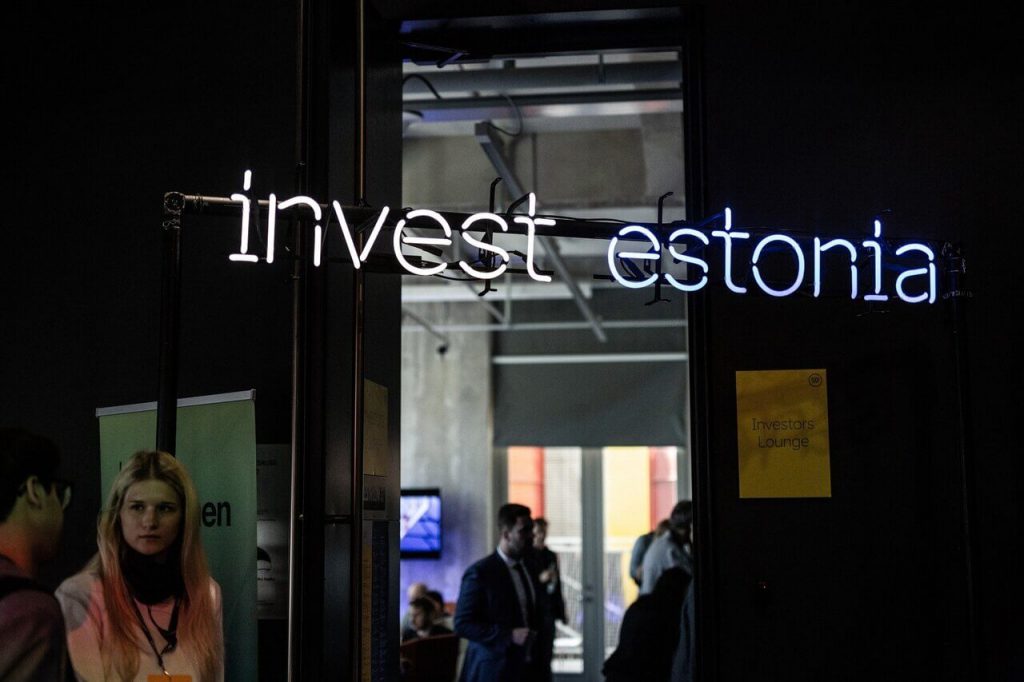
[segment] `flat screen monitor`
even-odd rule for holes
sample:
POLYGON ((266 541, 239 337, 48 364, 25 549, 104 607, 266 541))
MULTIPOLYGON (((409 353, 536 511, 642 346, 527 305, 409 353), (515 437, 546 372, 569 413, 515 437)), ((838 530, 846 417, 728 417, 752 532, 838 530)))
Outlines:
POLYGON ((441 497, 439 488, 401 489, 400 506, 400 558, 440 558, 442 549, 441 497))

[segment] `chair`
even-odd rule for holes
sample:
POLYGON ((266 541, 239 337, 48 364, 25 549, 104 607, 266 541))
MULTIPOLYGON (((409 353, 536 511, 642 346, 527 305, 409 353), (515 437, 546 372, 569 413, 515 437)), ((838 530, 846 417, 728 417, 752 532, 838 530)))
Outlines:
POLYGON ((402 681, 407 682, 454 682, 459 646, 459 638, 453 634, 446 634, 411 640, 400 645, 400 656, 403 661, 403 670, 402 681))

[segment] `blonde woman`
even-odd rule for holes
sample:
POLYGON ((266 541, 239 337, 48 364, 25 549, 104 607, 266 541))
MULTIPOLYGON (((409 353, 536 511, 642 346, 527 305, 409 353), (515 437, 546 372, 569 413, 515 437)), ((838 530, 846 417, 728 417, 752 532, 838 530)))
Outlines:
POLYGON ((98 522, 97 542, 99 551, 82 572, 66 580, 57 591, 66 622, 69 656, 77 679, 84 682, 102 681, 145 682, 152 679, 188 679, 192 682, 220 682, 224 676, 221 588, 210 576, 199 536, 199 503, 189 475, 176 459, 164 452, 139 451, 128 461, 116 478, 98 522))

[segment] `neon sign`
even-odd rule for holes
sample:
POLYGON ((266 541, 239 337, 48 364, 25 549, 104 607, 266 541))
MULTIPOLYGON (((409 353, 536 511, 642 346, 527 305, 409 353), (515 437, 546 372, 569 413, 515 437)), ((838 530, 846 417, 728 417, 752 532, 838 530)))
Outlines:
MULTIPOLYGON (((425 268, 414 264, 403 251, 403 246, 423 247, 443 247, 453 245, 453 231, 446 219, 440 213, 426 209, 409 210, 395 225, 392 243, 395 259, 407 273, 422 276, 440 275, 450 266, 443 261, 425 268), (417 219, 428 220, 441 231, 444 237, 422 237, 408 233, 409 221, 417 219)), ((459 267, 472 278, 486 280, 499 277, 507 268, 511 256, 505 249, 474 237, 469 230, 480 230, 478 223, 486 223, 502 232, 508 232, 508 224, 505 218, 495 213, 483 212, 468 216, 459 227, 461 239, 481 252, 492 254, 500 263, 491 270, 481 270, 465 260, 458 261, 459 267)), ((273 192, 268 196, 267 263, 273 263, 277 215, 278 211, 301 206, 310 213, 314 221, 313 263, 316 268, 321 265, 325 232, 330 224, 330 214, 325 222, 321 205, 309 196, 296 196, 280 202, 273 192)), ((354 269, 359 269, 369 256, 391 210, 386 206, 382 208, 361 250, 358 250, 343 208, 338 201, 333 201, 331 206, 354 269)), ((556 220, 536 216, 536 196, 530 193, 528 215, 515 215, 512 222, 525 226, 527 242, 526 259, 526 271, 529 277, 539 282, 550 282, 552 278, 537 271, 535 242, 537 226, 555 226, 556 220)), ((259 262, 259 257, 248 252, 252 201, 246 194, 235 193, 229 198, 242 204, 242 214, 239 252, 229 254, 229 260, 237 262, 259 262)), ((251 171, 246 170, 242 187, 247 191, 251 188, 251 171)))
MULTIPOLYGON (((703 230, 691 225, 648 226, 636 224, 623 226, 608 243, 607 262, 611 278, 625 288, 642 289, 664 281, 677 290, 689 293, 703 289, 710 281, 711 263, 702 254, 713 243, 722 245, 722 276, 725 287, 739 296, 749 292, 745 281, 739 281, 734 266, 741 242, 754 245, 746 269, 759 291, 772 297, 788 297, 810 284, 814 298, 821 297, 825 256, 848 259, 850 299, 858 299, 859 261, 870 266, 870 291, 861 297, 866 301, 888 301, 890 296, 882 291, 884 251, 881 241, 882 223, 875 219, 872 239, 861 241, 860 248, 847 239, 836 238, 825 242, 814 236, 807 253, 797 240, 783 232, 754 237, 751 232, 733 229, 732 210, 725 208, 722 229, 703 230), (768 253, 787 253, 792 261, 791 276, 780 283, 765 277, 763 258, 768 253), (682 264, 696 276, 682 279, 662 268, 667 252, 669 264, 682 264), (619 250, 625 241, 643 244, 619 250), (624 266, 630 276, 621 274, 624 266)), ((476 249, 483 263, 461 259, 456 264, 470 279, 491 280, 506 272, 510 262, 509 251, 470 232, 509 233, 508 218, 525 228, 526 247, 525 270, 530 279, 549 283, 553 278, 536 270, 536 226, 555 227, 556 220, 536 215, 536 195, 529 193, 527 215, 502 216, 488 211, 467 216, 458 227, 459 239, 476 249)), ((341 204, 333 200, 328 211, 311 197, 297 196, 281 201, 272 192, 268 198, 266 263, 273 263, 277 212, 292 208, 305 210, 314 220, 313 266, 319 267, 323 259, 323 246, 333 214, 354 269, 366 262, 391 212, 383 206, 359 250, 341 204)), ((407 254, 404 247, 436 249, 454 245, 456 233, 443 214, 427 209, 409 209, 393 227, 392 250, 396 261, 407 273, 420 276, 439 276, 453 264, 445 262, 425 264, 407 254), (443 236, 424 237, 409 231, 415 219, 422 228, 428 223, 443 236)), ((895 248, 894 255, 921 267, 907 267, 895 278, 895 297, 907 303, 935 302, 937 286, 936 257, 933 249, 923 243, 907 243, 895 248)), ((252 201, 246 194, 236 193, 229 198, 242 204, 239 252, 228 255, 230 261, 255 263, 261 259, 248 251, 252 201)), ((251 189, 252 174, 246 170, 242 188, 247 192, 251 189)))
MULTIPOLYGON (((752 232, 733 230, 731 209, 725 208, 723 228, 710 231, 710 235, 691 226, 673 230, 664 244, 650 228, 639 225, 629 225, 622 228, 608 245, 608 265, 612 278, 626 288, 644 288, 654 284, 661 278, 679 291, 694 292, 708 285, 709 261, 691 252, 701 252, 716 239, 722 240, 723 283, 731 292, 742 295, 748 293, 748 287, 737 282, 734 270, 736 242, 752 239, 752 232), (643 271, 644 277, 624 277, 618 264, 624 260, 661 261, 666 250, 674 263, 684 263, 698 272, 695 281, 681 281, 670 273, 651 272, 649 266, 643 271), (646 250, 618 251, 620 240, 627 237, 644 241, 646 250), (693 246, 680 252, 676 247, 681 245, 693 246)), ((776 233, 761 237, 754 247, 749 262, 749 271, 758 288, 767 295, 780 298, 790 296, 806 285, 808 276, 807 254, 797 240, 786 234, 776 233), (790 253, 793 261, 793 279, 781 288, 769 282, 762 272, 761 257, 777 244, 777 251, 790 253)), ((906 269, 897 276, 895 283, 896 298, 908 303, 935 302, 937 286, 936 256, 933 249, 922 243, 906 243, 895 249, 895 256, 916 255, 919 266, 906 269)), ((822 295, 823 255, 833 249, 845 251, 849 259, 850 283, 850 299, 858 299, 858 249, 850 240, 836 238, 823 243, 819 237, 814 237, 811 246, 811 282, 815 299, 822 295)), ((884 254, 880 240, 882 229, 881 221, 874 220, 873 239, 864 240, 861 244, 871 262, 871 292, 862 296, 864 301, 887 301, 891 297, 882 291, 884 254)))

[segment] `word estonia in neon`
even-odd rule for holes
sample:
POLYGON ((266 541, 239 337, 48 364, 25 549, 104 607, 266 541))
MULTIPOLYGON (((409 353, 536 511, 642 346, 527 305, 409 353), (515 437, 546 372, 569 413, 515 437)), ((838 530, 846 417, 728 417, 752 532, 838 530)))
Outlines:
MULTIPOLYGON (((733 229, 731 209, 725 208, 723 229, 700 229, 691 226, 677 227, 663 241, 651 227, 636 224, 623 226, 609 242, 607 260, 611 278, 624 287, 634 289, 646 288, 662 281, 683 292, 697 292, 709 284, 710 263, 699 255, 715 240, 721 240, 724 285, 735 294, 747 294, 749 289, 737 280, 733 262, 738 242, 753 240, 751 232, 733 229), (672 263, 682 263, 695 273, 696 279, 680 279, 658 267, 656 272, 626 265, 632 277, 622 275, 623 261, 653 262, 662 260, 667 251, 672 263), (625 241, 645 243, 646 250, 619 251, 625 241)), ((788 297, 806 285, 808 258, 798 241, 785 233, 761 235, 752 250, 748 270, 759 290, 772 297, 788 297), (761 269, 764 253, 783 250, 791 252, 795 267, 792 281, 782 288, 766 279, 761 269)), ((858 255, 865 254, 871 268, 871 291, 861 297, 866 301, 886 301, 891 297, 883 291, 884 250, 881 241, 882 223, 874 220, 873 238, 861 241, 859 247, 847 239, 835 238, 824 242, 815 236, 810 247, 812 296, 822 296, 825 254, 831 250, 848 256, 850 299, 858 299, 858 255)), ((426 209, 409 209, 393 228, 392 247, 396 262, 408 273, 420 276, 441 275, 451 264, 442 261, 425 267, 412 262, 402 247, 442 248, 454 244, 454 231, 441 213, 426 209), (429 221, 444 237, 420 237, 407 232, 411 220, 429 221)), ((933 249, 923 243, 905 243, 895 248, 894 255, 920 267, 906 267, 895 279, 895 297, 907 303, 935 303, 937 286, 936 257, 933 249)), ((463 259, 457 266, 471 278, 489 281, 507 272, 511 256, 508 250, 474 236, 471 231, 510 231, 506 218, 495 213, 481 212, 466 217, 459 227, 459 237, 494 264, 490 269, 482 269, 463 259)), ((324 235, 332 220, 329 212, 325 219, 321 205, 306 195, 280 200, 272 193, 268 198, 267 242, 265 262, 274 263, 277 212, 298 207, 306 208, 314 220, 313 265, 321 266, 324 235)), ((334 200, 330 205, 354 268, 359 269, 367 260, 391 211, 388 206, 383 207, 359 251, 340 202, 334 200)), ((536 271, 536 226, 556 226, 556 219, 536 216, 536 195, 529 193, 527 215, 512 215, 512 222, 524 226, 526 242, 525 273, 536 282, 551 282, 551 277, 536 271)), ((228 258, 237 262, 259 262, 259 256, 248 252, 252 201, 246 194, 235 193, 229 198, 242 204, 240 248, 228 258)), ((251 188, 251 171, 245 171, 243 187, 246 192, 251 188)))
MULTIPOLYGON (((728 207, 724 211, 724 229, 710 231, 710 236, 703 231, 690 227, 683 227, 673 230, 664 245, 650 228, 637 225, 625 226, 609 243, 608 264, 613 278, 623 286, 630 288, 641 288, 653 285, 660 277, 676 289, 686 292, 698 291, 708 284, 709 263, 705 259, 675 249, 685 238, 700 245, 693 250, 700 252, 711 243, 710 238, 723 240, 723 275, 726 288, 737 294, 745 294, 749 289, 735 281, 733 267, 734 241, 751 240, 751 232, 732 231, 732 211, 728 207), (666 249, 674 261, 696 267, 699 274, 697 281, 680 281, 669 273, 650 273, 646 278, 629 280, 623 277, 616 266, 616 259, 659 260, 666 249), (628 235, 641 238, 651 246, 648 251, 617 252, 618 241, 628 235)), ((749 263, 751 275, 760 290, 773 297, 784 297, 792 295, 804 286, 807 267, 804 250, 793 237, 779 233, 762 236, 754 248, 749 263), (766 251, 776 242, 792 253, 795 261, 795 275, 791 284, 781 289, 771 286, 762 275, 759 262, 766 251)), ((935 302, 937 281, 934 251, 926 245, 918 243, 906 243, 894 249, 897 257, 915 254, 922 267, 907 268, 896 277, 895 287, 897 298, 908 303, 935 302), (907 291, 908 281, 919 278, 925 279, 923 290, 915 294, 907 291)), ((845 250, 849 255, 850 299, 858 299, 858 249, 850 240, 836 238, 823 243, 819 237, 814 237, 812 246, 813 280, 813 297, 821 296, 824 270, 822 260, 824 253, 833 249, 845 250)), ((860 243, 872 260, 872 292, 862 296, 865 301, 887 301, 890 297, 882 292, 884 259, 881 238, 882 221, 874 220, 873 238, 860 243)))

